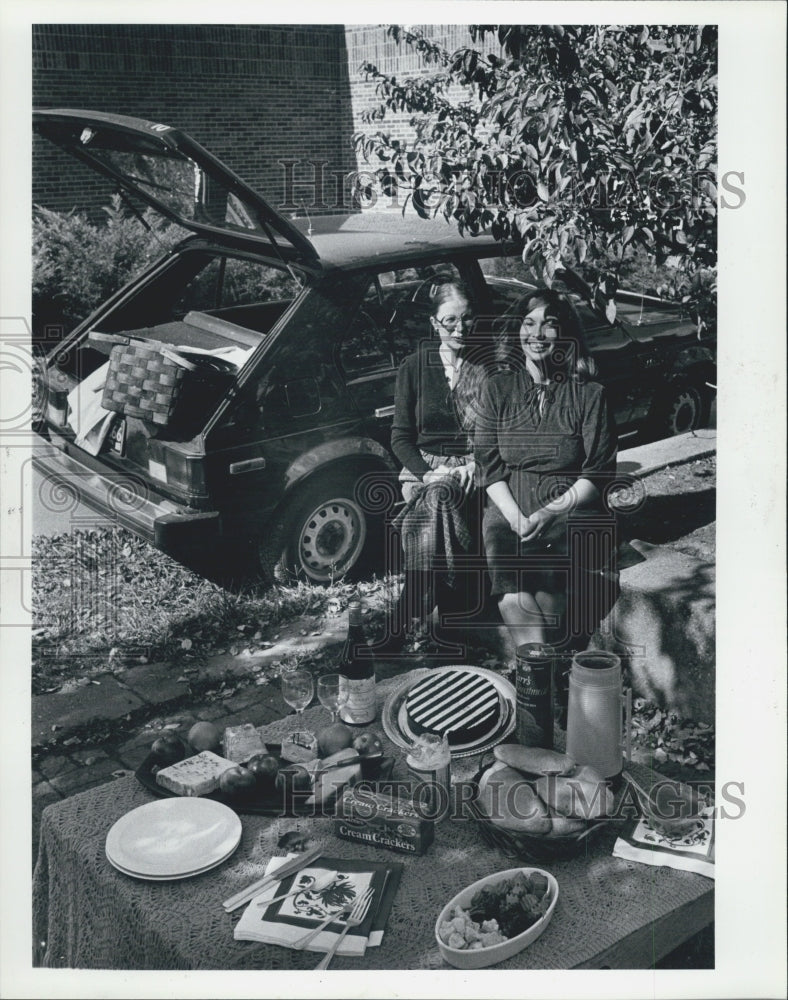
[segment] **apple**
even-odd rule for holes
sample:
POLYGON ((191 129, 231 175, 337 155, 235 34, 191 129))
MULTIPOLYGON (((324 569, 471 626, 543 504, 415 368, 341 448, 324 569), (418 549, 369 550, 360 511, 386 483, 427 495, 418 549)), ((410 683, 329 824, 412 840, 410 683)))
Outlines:
POLYGON ((261 754, 259 753, 252 756, 249 760, 246 765, 247 770, 252 773, 255 777, 258 788, 269 792, 274 790, 276 779, 278 775, 280 767, 279 761, 275 756, 268 754, 261 754))
POLYGON ((187 749, 183 740, 173 731, 167 730, 155 740, 151 747, 151 752, 160 766, 167 766, 178 762, 187 756, 187 749))
POLYGON ((379 736, 375 733, 371 731, 363 731, 354 737, 352 743, 352 748, 357 752, 359 756, 364 757, 379 755, 383 754, 383 745, 379 736))
POLYGON ((230 797, 239 797, 248 794, 256 788, 257 784, 256 776, 245 767, 238 765, 228 769, 221 774, 219 781, 219 790, 230 797))

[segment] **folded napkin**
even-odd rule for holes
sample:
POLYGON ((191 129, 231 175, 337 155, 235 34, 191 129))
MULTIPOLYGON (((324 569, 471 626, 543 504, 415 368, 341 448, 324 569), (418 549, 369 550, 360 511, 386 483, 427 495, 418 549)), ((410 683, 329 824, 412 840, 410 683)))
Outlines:
POLYGON ((110 363, 106 362, 87 377, 72 390, 67 397, 70 410, 69 422, 75 434, 75 443, 89 454, 96 455, 100 452, 116 414, 102 407, 102 394, 110 363))
MULTIPOLYGON (((250 902, 234 930, 234 939, 282 945, 287 947, 313 930, 332 912, 338 912, 344 904, 361 895, 371 885, 375 893, 364 923, 350 929, 341 942, 336 954, 362 956, 368 946, 379 946, 382 940, 383 931, 402 872, 403 864, 354 861, 322 856, 302 870, 271 885, 250 902), (324 875, 327 871, 336 873, 336 881, 321 892, 313 894, 309 888, 315 878, 324 875), (301 886, 303 891, 268 906, 259 906, 260 902, 278 897, 301 886)), ((344 928, 344 920, 340 919, 327 925, 308 945, 308 951, 328 952, 344 928)), ((278 867, 294 856, 271 858, 266 868, 266 874, 274 873, 278 867)))
POLYGON ((714 823, 712 810, 705 810, 699 817, 696 830, 680 838, 668 838, 652 828, 645 818, 628 821, 622 834, 617 838, 612 852, 614 857, 655 866, 665 866, 714 878, 714 823))

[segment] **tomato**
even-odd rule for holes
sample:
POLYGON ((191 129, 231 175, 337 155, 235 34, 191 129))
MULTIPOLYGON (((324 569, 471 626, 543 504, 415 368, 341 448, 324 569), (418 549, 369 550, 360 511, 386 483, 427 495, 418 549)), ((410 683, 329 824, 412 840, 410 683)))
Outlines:
POLYGON ((383 745, 381 740, 373 731, 363 731, 354 738, 352 744, 353 749, 362 757, 369 756, 378 755, 383 753, 383 745))
POLYGON ((237 797, 248 794, 255 790, 257 783, 255 775, 243 766, 238 765, 223 772, 219 780, 219 790, 231 797, 237 797))
POLYGON ((274 789, 280 766, 277 758, 269 754, 258 754, 252 756, 246 764, 247 770, 255 776, 258 788, 269 792, 275 790, 274 789))
POLYGON ((178 762, 187 756, 187 749, 183 740, 173 731, 167 730, 155 740, 151 747, 151 752, 160 766, 167 766, 178 762))

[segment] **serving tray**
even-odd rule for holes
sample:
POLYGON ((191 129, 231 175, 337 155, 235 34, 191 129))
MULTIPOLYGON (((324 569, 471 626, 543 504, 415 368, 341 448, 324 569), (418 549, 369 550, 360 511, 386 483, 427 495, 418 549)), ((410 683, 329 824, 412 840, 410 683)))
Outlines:
POLYGON ((403 676, 401 681, 386 699, 382 711, 381 720, 384 731, 390 740, 401 749, 410 750, 417 738, 408 724, 406 709, 406 699, 411 688, 425 676, 434 676, 451 671, 463 671, 483 677, 490 681, 498 692, 501 706, 501 712, 498 720, 489 731, 471 742, 450 747, 453 759, 474 756, 487 751, 508 737, 515 728, 515 709, 516 697, 515 690, 509 681, 497 674, 484 668, 461 664, 414 670, 403 676))
MULTIPOLYGON (((247 794, 229 795, 218 790, 199 798, 215 800, 228 806, 238 813, 285 817, 304 816, 333 816, 336 798, 332 796, 320 803, 306 803, 302 794, 287 802, 283 790, 275 790, 269 797, 256 790, 247 794)), ((135 776, 142 785, 157 797, 166 798, 173 797, 182 797, 158 784, 156 780, 157 760, 154 754, 150 753, 142 762, 135 772, 135 776)), ((383 757, 376 781, 384 780, 390 778, 394 763, 394 757, 383 757)), ((279 759, 283 766, 290 765, 290 761, 283 760, 279 755, 281 744, 266 744, 267 752, 279 759)))

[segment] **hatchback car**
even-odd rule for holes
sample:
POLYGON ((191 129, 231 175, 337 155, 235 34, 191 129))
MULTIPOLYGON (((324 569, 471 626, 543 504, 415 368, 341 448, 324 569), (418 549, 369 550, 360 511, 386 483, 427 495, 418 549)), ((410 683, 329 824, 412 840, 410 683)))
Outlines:
MULTIPOLYGON (((429 333, 426 291, 437 274, 455 275, 470 287, 479 316, 495 317, 512 311, 529 286, 510 272, 518 251, 486 236, 462 237, 444 221, 405 220, 396 212, 296 220, 286 218, 188 135, 168 125, 79 109, 34 112, 35 130, 96 170, 139 205, 152 206, 189 232, 186 238, 82 322, 43 362, 45 416, 40 429, 49 442, 35 460, 42 473, 67 484, 85 504, 186 562, 195 550, 223 553, 232 542, 245 547, 267 579, 287 573, 322 582, 338 578, 360 563, 370 532, 394 500, 397 465, 389 447, 396 367, 429 333)), ((657 299, 621 293, 618 319, 613 326, 582 302, 578 305, 622 434, 651 421, 668 435, 701 425, 711 402, 713 355, 673 306, 657 299)))

